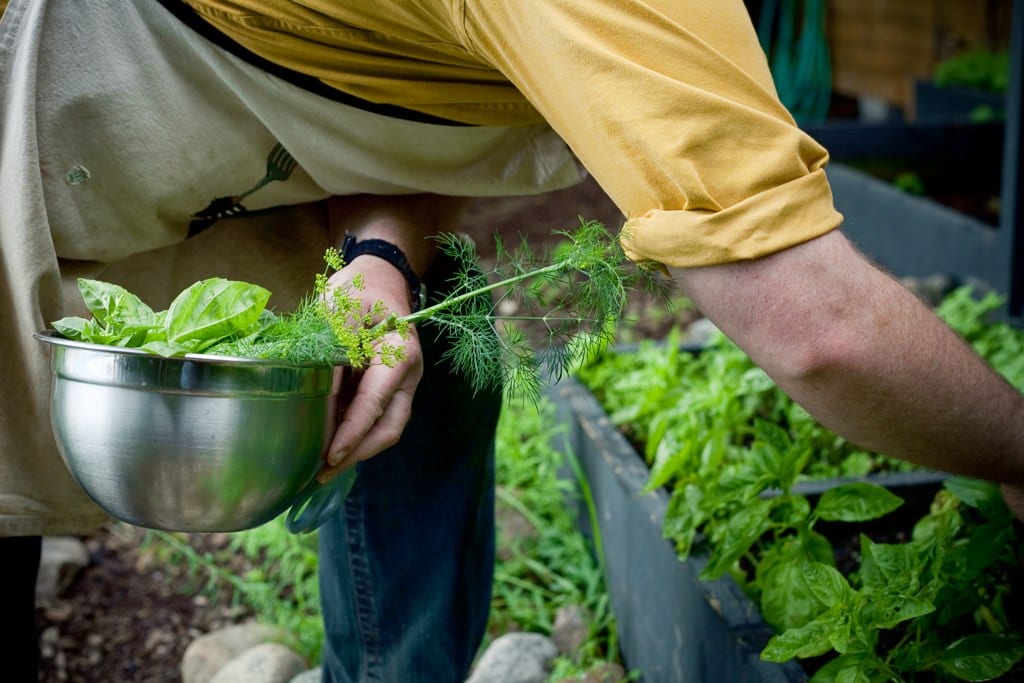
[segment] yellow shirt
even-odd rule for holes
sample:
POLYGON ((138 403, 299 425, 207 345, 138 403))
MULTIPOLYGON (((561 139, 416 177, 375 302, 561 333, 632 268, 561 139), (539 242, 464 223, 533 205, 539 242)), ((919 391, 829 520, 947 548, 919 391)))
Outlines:
POLYGON ((624 242, 630 256, 677 266, 709 265, 762 256, 821 235, 841 224, 824 171, 828 152, 798 128, 777 97, 766 61, 742 0, 301 0, 185 0, 206 22, 238 44, 273 63, 318 79, 335 90, 375 103, 390 104, 448 120, 477 125, 512 125, 546 121, 564 140, 628 218, 624 242))

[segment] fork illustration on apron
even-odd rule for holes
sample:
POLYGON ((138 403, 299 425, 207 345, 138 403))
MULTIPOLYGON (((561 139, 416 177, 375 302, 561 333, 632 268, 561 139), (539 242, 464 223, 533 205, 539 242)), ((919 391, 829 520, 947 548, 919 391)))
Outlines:
POLYGON ((265 174, 255 185, 238 195, 216 198, 203 210, 193 215, 194 219, 189 227, 188 237, 192 237, 211 227, 214 223, 222 218, 239 216, 249 213, 241 203, 244 199, 271 182, 288 180, 298 163, 281 143, 276 143, 267 157, 265 174))

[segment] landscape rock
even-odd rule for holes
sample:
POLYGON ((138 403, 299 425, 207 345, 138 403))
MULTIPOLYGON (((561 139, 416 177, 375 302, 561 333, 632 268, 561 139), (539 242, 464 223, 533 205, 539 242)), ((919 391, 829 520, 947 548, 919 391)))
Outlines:
POLYGON ((585 641, 589 632, 589 617, 585 609, 578 605, 570 605, 559 608, 556 613, 551 635, 551 639, 560 653, 570 655, 576 653, 585 641))
POLYGON ((253 622, 248 622, 213 631, 197 638, 190 643, 185 650, 181 665, 182 683, 207 683, 212 680, 219 670, 240 655, 253 647, 267 643, 279 643, 286 640, 289 635, 286 630, 275 626, 253 622))
POLYGON ((545 683, 550 672, 551 663, 557 654, 557 648, 550 639, 540 634, 530 633, 507 633, 494 640, 480 658, 467 683, 545 683))
POLYGON ((295 676, 289 683, 320 683, 322 676, 322 667, 317 667, 303 672, 295 676))
POLYGON ((78 538, 66 536, 50 536, 43 538, 41 556, 35 591, 37 601, 43 604, 52 603, 71 583, 77 574, 90 563, 90 558, 84 544, 78 538))
POLYGON ((584 674, 582 679, 574 678, 568 679, 564 679, 558 683, 622 683, 627 680, 627 673, 623 667, 614 663, 604 663, 595 666, 584 674))
POLYGON ((209 683, 289 683, 296 676, 306 671, 308 667, 304 659, 293 650, 279 643, 270 642, 257 645, 248 649, 230 661, 218 670, 209 683))
POLYGON ((499 498, 496 503, 497 557, 500 561, 510 561, 514 555, 514 549, 520 547, 524 541, 538 538, 539 532, 523 514, 503 501, 499 498))
POLYGON ((717 327, 709 318, 699 318, 693 322, 687 327, 686 336, 686 341, 696 345, 704 345, 708 343, 718 331, 717 327))
POLYGON ((920 298, 925 304, 931 308, 938 306, 949 292, 955 287, 955 283, 950 276, 942 274, 936 274, 925 277, 904 277, 900 281, 906 288, 920 298))

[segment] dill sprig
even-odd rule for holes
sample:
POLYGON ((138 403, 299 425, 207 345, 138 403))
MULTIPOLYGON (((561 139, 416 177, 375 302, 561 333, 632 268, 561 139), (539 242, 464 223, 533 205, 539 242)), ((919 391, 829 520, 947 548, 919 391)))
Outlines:
POLYGON ((387 336, 396 331, 400 339, 407 338, 409 325, 423 323, 454 340, 444 357, 457 372, 469 378, 475 390, 502 388, 507 396, 537 400, 546 381, 556 380, 611 342, 622 318, 629 291, 635 289, 666 301, 670 283, 657 268, 630 262, 615 239, 600 222, 583 220, 574 231, 553 231, 564 239, 557 247, 534 250, 524 240, 510 249, 497 237, 497 259, 491 272, 481 271, 474 243, 452 233, 437 236, 439 249, 457 264, 448 296, 419 311, 402 317, 386 310, 379 300, 368 307, 358 294, 366 285, 358 274, 348 287, 329 286, 329 273, 345 266, 338 251, 330 248, 325 254, 326 270, 316 276, 312 295, 289 314, 274 317, 256 333, 232 342, 226 352, 237 355, 362 368, 374 361, 390 366, 405 359, 404 347, 387 336))
POLYGON ((445 356, 456 371, 468 377, 475 389, 503 388, 507 396, 536 400, 544 382, 558 379, 611 342, 622 317, 629 291, 635 289, 666 300, 670 284, 657 268, 630 262, 615 239, 600 222, 583 220, 574 231, 553 231, 564 239, 557 247, 534 250, 524 240, 511 249, 497 238, 496 261, 493 270, 485 275, 479 271, 474 243, 449 233, 438 237, 439 248, 458 264, 450 294, 438 303, 398 320, 410 323, 425 322, 450 335, 455 340, 445 356))

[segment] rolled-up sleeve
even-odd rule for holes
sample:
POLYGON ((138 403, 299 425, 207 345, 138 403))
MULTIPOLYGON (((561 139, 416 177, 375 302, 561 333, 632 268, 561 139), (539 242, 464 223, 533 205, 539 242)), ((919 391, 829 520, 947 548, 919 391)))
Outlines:
POLYGON ((629 257, 683 267, 710 265, 764 256, 819 236, 841 225, 825 174, 828 152, 798 127, 777 97, 766 61, 741 0, 517 0, 513 2, 466 0, 458 5, 467 46, 504 73, 563 138, 627 217, 622 239, 629 257))

